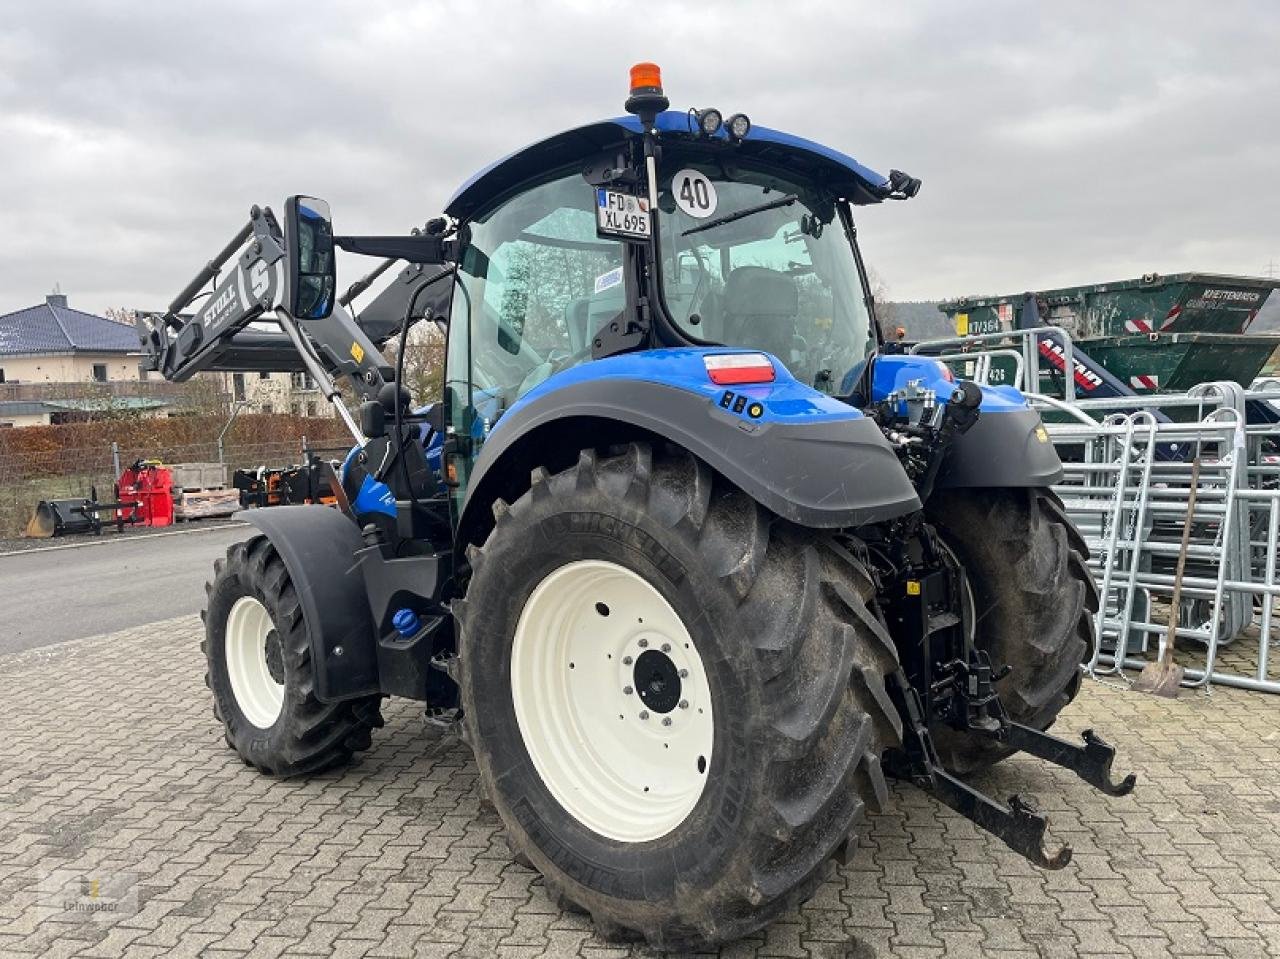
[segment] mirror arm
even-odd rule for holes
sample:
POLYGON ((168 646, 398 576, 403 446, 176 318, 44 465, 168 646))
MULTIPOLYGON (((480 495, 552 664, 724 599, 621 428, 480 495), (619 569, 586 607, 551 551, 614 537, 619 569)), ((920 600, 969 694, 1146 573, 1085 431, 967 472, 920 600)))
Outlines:
POLYGON ((348 252, 364 255, 404 260, 411 263, 426 264, 442 264, 451 260, 454 253, 454 244, 437 235, 421 233, 407 236, 334 236, 333 241, 336 246, 348 252))

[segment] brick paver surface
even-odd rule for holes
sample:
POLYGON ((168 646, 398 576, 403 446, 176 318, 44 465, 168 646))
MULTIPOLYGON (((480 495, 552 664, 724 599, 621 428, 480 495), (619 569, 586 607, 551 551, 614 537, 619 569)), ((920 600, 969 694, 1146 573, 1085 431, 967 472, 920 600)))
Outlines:
MULTIPOLYGON (((415 705, 393 700, 373 749, 351 768, 305 781, 274 782, 249 771, 224 745, 202 679, 198 620, 192 617, 0 659, 0 956, 409 955, 618 957, 644 953, 640 947, 597 940, 585 918, 555 907, 536 874, 512 861, 493 809, 482 803, 468 749, 456 739, 425 729, 415 705), (58 874, 102 883, 130 878, 137 907, 91 917, 60 910, 42 890, 58 874)), ((1096 727, 1121 748, 1117 769, 1139 771, 1140 790, 1128 797, 1108 799, 1064 772, 1018 757, 978 780, 989 791, 1038 796, 1056 838, 1072 843, 1076 858, 1061 872, 1042 872, 914 788, 897 787, 890 808, 870 820, 854 858, 832 875, 809 902, 760 934, 724 948, 725 955, 746 956, 1280 956, 1280 699, 1224 689, 1168 701, 1088 682, 1059 729, 1096 727)))

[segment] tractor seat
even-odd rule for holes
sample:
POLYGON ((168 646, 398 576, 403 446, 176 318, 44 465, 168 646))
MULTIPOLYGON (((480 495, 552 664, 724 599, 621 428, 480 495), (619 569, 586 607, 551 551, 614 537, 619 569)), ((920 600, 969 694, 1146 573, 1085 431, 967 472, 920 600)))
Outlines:
POLYGON ((759 266, 744 266, 733 269, 726 280, 723 297, 724 341, 734 345, 757 345, 768 350, 770 343, 789 349, 799 308, 798 290, 792 277, 779 271, 759 266))

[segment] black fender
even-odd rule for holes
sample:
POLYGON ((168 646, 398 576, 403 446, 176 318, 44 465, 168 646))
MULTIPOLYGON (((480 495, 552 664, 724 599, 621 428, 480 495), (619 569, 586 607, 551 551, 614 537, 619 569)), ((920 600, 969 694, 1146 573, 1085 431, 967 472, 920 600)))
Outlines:
MULTIPOLYGON (((775 514, 801 525, 820 528, 852 527, 904 515, 922 508, 917 494, 890 445, 874 422, 866 417, 801 417, 757 421, 725 410, 696 393, 647 380, 610 378, 575 383, 520 404, 499 420, 475 461, 458 525, 463 535, 477 522, 503 484, 503 473, 529 457, 512 455, 522 444, 537 443, 547 428, 564 421, 610 422, 659 436, 691 452, 775 514)), ((597 430, 581 444, 610 442, 597 430)))
POLYGON ((325 703, 380 693, 379 674, 375 634, 365 582, 356 553, 365 547, 355 523, 338 510, 321 505, 295 505, 243 511, 237 515, 265 534, 282 558, 297 593, 310 641, 316 680, 316 697, 325 703))
POLYGON ((1062 464, 1036 410, 1028 408, 995 413, 983 412, 970 428, 954 440, 939 471, 934 489, 982 487, 1047 487, 1059 482, 1064 474, 1062 464))

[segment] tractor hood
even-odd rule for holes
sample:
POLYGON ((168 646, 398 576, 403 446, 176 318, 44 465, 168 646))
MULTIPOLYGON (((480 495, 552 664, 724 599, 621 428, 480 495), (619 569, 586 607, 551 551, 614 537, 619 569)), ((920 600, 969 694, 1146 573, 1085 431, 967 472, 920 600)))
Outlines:
MULTIPOLYGON (((641 134, 640 120, 628 115, 568 130, 512 153, 473 175, 448 201, 444 213, 463 220, 520 183, 547 171, 588 158, 632 135, 641 134)), ((824 145, 780 131, 753 125, 744 140, 735 147, 741 156, 785 166, 796 173, 824 182, 833 192, 858 205, 879 203, 893 192, 889 178, 824 145)), ((665 111, 657 115, 655 126, 665 137, 697 139, 690 116, 682 111, 665 111)), ((711 139, 728 141, 723 129, 711 139)))

